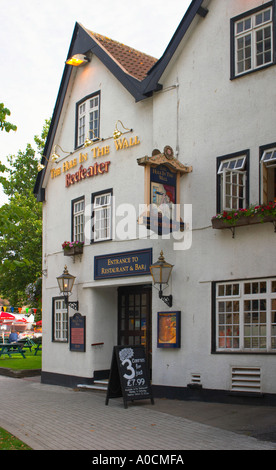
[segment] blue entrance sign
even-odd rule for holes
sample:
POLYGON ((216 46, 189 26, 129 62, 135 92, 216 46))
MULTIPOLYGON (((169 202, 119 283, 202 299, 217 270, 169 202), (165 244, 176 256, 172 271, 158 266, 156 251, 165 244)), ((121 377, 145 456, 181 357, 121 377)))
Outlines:
POLYGON ((99 256, 94 256, 94 280, 101 279, 124 277, 133 276, 150 275, 150 266, 152 263, 152 248, 149 249, 145 249, 99 256))

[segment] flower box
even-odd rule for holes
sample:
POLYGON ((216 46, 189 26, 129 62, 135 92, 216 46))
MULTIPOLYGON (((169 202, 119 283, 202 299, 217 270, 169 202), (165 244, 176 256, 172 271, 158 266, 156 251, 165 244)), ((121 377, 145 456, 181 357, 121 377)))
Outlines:
POLYGON ((64 256, 70 256, 79 255, 83 253, 83 247, 84 243, 82 242, 64 242, 62 245, 63 250, 64 252, 64 256))
POLYGON ((225 211, 219 214, 212 218, 212 227, 215 229, 231 229, 233 234, 236 227, 243 226, 251 225, 270 222, 274 224, 274 230, 276 231, 276 203, 270 203, 267 205, 252 206, 246 209, 235 210, 229 211, 225 211))
POLYGON ((274 216, 265 216, 261 218, 259 215, 253 215, 249 216, 242 216, 238 219, 230 221, 225 219, 213 218, 212 221, 212 227, 215 229, 223 229, 235 227, 242 226, 271 222, 273 223, 276 222, 276 217, 274 216))

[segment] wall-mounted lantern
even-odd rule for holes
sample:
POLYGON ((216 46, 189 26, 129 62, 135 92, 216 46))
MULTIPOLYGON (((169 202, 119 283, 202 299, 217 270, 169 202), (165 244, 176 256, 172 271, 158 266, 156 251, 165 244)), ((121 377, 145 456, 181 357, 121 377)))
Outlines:
POLYGON ((154 284, 159 284, 159 298, 162 300, 170 307, 172 306, 172 295, 166 296, 163 295, 163 287, 168 286, 168 282, 172 271, 173 265, 165 261, 165 259, 163 255, 163 251, 161 251, 158 261, 150 266, 150 270, 153 280, 154 284))
POLYGON ((128 132, 132 132, 134 130, 132 129, 126 128, 123 124, 121 120, 117 120, 115 125, 115 129, 113 133, 113 139, 116 140, 122 136, 124 134, 128 132), (120 131, 117 126, 119 122, 125 131, 120 131))
POLYGON ((69 274, 66 264, 64 270, 63 274, 57 277, 58 284, 60 289, 60 293, 64 296, 64 300, 67 308, 69 306, 75 310, 78 310, 79 306, 79 305, 78 301, 69 302, 68 299, 71 294, 75 279, 75 276, 69 274))
POLYGON ((75 54, 67 59, 66 62, 67 65, 78 66, 76 67, 81 66, 87 64, 89 61, 90 63, 90 58, 88 57, 84 54, 75 54))

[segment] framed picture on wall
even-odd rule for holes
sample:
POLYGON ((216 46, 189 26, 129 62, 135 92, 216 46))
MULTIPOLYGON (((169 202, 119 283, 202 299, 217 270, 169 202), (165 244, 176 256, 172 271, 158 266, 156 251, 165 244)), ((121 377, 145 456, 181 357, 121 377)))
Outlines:
POLYGON ((168 312, 157 312, 157 348, 180 348, 180 325, 181 311, 170 311, 168 312))

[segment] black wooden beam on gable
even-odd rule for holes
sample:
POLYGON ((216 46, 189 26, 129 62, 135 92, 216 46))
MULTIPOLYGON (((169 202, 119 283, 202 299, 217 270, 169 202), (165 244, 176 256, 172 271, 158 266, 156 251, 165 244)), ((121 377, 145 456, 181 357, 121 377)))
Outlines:
MULTIPOLYGON (((197 13, 204 18, 209 10, 202 7, 203 0, 192 0, 192 1, 163 55, 150 70, 147 77, 141 82, 124 71, 112 58, 93 38, 85 28, 78 23, 75 26, 70 45, 67 58, 77 53, 87 54, 89 52, 95 54, 98 58, 110 71, 134 98, 136 102, 140 101, 152 95, 153 92, 162 89, 162 85, 158 82, 169 63, 172 57, 191 24, 197 13)), ((35 185, 34 192, 39 200, 44 200, 45 192, 43 189, 43 182, 46 170, 47 160, 53 144, 69 82, 71 76, 72 66, 66 65, 65 66, 58 94, 44 151, 45 157, 42 157, 41 163, 45 165, 45 169, 38 173, 37 179, 35 185)))
POLYGON ((102 62, 117 79, 129 92, 135 99, 140 99, 142 96, 140 90, 140 81, 130 75, 123 70, 104 49, 104 48, 95 41, 91 35, 81 24, 77 23, 75 29, 72 39, 67 59, 75 54, 80 53, 87 54, 85 53, 91 52, 102 62))
MULTIPOLYGON (((86 54, 90 51, 98 57, 101 61, 122 84, 126 88, 136 101, 139 101, 145 97, 140 91, 141 83, 136 79, 123 71, 121 67, 112 59, 81 25, 76 23, 72 37, 67 57, 67 59, 75 54, 80 53, 86 54)), ((73 66, 65 65, 63 74, 53 114, 49 131, 44 150, 45 157, 42 157, 41 162, 46 167, 38 173, 34 189, 34 193, 39 200, 44 200, 44 192, 41 191, 48 161, 47 160, 52 147, 63 105, 73 66)))
POLYGON ((168 65, 181 41, 189 28, 197 13, 204 18, 209 11, 202 7, 203 0, 193 0, 190 5, 171 40, 165 51, 163 55, 153 66, 148 73, 148 77, 146 77, 142 83, 143 87, 143 92, 145 96, 150 96, 153 92, 158 90, 161 86, 158 82, 165 70, 168 65))
POLYGON ((114 61, 110 55, 106 53, 104 49, 92 38, 91 39, 90 50, 109 70, 136 100, 139 100, 143 98, 143 95, 140 90, 141 86, 141 82, 127 73, 114 61))
POLYGON ((198 13, 201 17, 205 18, 206 14, 207 16, 208 10, 209 9, 204 8, 201 6, 198 8, 197 15, 198 13))

